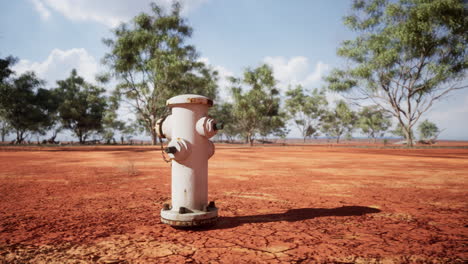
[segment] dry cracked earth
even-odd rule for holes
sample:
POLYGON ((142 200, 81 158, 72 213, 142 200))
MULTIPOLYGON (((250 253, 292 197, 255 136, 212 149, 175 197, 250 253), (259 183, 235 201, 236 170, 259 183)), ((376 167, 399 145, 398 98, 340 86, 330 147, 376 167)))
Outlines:
POLYGON ((159 150, 151 147, 66 147, 57 148, 21 147, 0 147, 0 263, 464 263, 468 261, 467 245, 468 149, 390 149, 311 146, 294 146, 250 147, 231 145, 217 145, 217 151, 209 165, 209 196, 221 211, 217 226, 201 229, 175 229, 160 222, 159 211, 163 203, 170 201, 170 166, 162 161, 159 150))

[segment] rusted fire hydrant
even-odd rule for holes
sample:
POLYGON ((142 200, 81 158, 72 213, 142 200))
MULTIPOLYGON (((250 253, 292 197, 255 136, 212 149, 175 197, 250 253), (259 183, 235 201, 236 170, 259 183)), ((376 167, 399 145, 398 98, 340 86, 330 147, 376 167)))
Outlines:
POLYGON ((208 139, 215 135, 222 125, 208 116, 208 110, 213 104, 213 100, 200 95, 186 94, 173 97, 166 101, 166 105, 172 110, 171 114, 157 121, 156 130, 161 138, 166 138, 170 141, 164 150, 171 159, 172 171, 171 193, 173 205, 165 204, 161 212, 161 221, 172 226, 196 226, 213 224, 217 221, 218 211, 213 201, 208 203, 208 160, 214 153, 214 144, 208 139))

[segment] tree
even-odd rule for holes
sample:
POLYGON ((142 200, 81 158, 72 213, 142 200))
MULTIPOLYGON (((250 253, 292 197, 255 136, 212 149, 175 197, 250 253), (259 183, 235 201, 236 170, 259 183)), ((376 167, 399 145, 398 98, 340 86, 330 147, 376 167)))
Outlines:
POLYGON ((43 88, 44 82, 38 78, 33 72, 27 72, 10 81, 2 83, 0 87, 0 109, 2 109, 2 116, 16 134, 16 143, 19 144, 23 142, 29 133, 35 133, 44 134, 53 122, 51 115, 55 110, 49 99, 52 95, 52 92, 43 88))
POLYGON ((104 93, 104 89, 91 84, 84 81, 84 79, 78 75, 74 68, 67 79, 57 81, 58 86, 57 91, 62 101, 58 108, 59 113, 62 124, 65 129, 69 129, 78 137, 80 145, 81 144, 85 143, 86 139, 93 133, 97 133, 102 131, 104 114, 107 108, 106 97, 102 95, 104 93))
POLYGON ((436 140, 441 131, 439 129, 435 123, 433 123, 426 119, 424 121, 420 123, 418 127, 418 131, 420 136, 420 140, 423 142, 434 143, 436 140))
POLYGON ((286 112, 280 111, 280 105, 278 100, 278 103, 274 103, 272 110, 270 110, 270 114, 265 117, 262 121, 259 130, 259 135, 262 137, 263 143, 267 142, 267 136, 272 136, 277 137, 285 139, 290 131, 286 126, 287 116, 286 112))
POLYGON ((306 95, 303 86, 299 85, 294 89, 289 89, 286 93, 287 98, 285 102, 286 107, 291 119, 293 119, 294 123, 301 133, 301 134, 305 143, 307 137, 316 136, 318 135, 320 124, 320 118, 326 111, 326 107, 328 104, 324 91, 319 91, 318 89, 314 89, 310 95, 306 95))
POLYGON ((397 119, 403 130, 409 146, 413 145, 412 128, 424 113, 430 109, 434 103, 453 91, 468 87, 460 82, 465 76, 467 67, 467 8, 463 1, 457 0, 401 0, 397 1, 377 0, 355 0, 352 8, 353 14, 345 18, 345 24, 352 30, 357 32, 358 36, 353 40, 344 41, 337 54, 348 60, 349 67, 335 70, 327 79, 332 90, 349 92, 357 99, 369 99, 390 113, 397 119))
POLYGON ((136 124, 130 120, 128 120, 120 131, 121 135, 121 143, 124 144, 124 140, 125 140, 131 144, 132 144, 132 136, 135 135, 136 131, 137 131, 136 124))
POLYGON ((221 138, 225 135, 228 141, 232 142, 235 137, 240 134, 241 131, 238 129, 237 122, 233 113, 233 109, 234 107, 232 103, 224 102, 226 103, 216 104, 210 110, 210 115, 216 119, 218 123, 223 123, 223 129, 219 130, 218 134, 221 138))
POLYGON ((391 122, 390 115, 378 107, 379 106, 367 106, 362 109, 359 113, 359 117, 357 125, 361 129, 364 134, 369 135, 367 136, 372 139, 375 144, 377 137, 384 137, 385 133, 391 126, 391 122))
POLYGON ((254 69, 246 68, 243 78, 230 78, 232 86, 231 88, 234 100, 233 114, 237 123, 237 126, 248 143, 252 146, 256 135, 260 133, 264 135, 276 132, 285 126, 282 120, 284 117, 280 110, 280 101, 279 92, 276 86, 276 82, 273 76, 273 71, 268 65, 264 64, 254 69), (250 89, 244 92, 242 86, 248 86, 250 89))
POLYGON ((7 135, 11 133, 12 129, 5 117, 4 117, 5 115, 1 109, 0 110, 0 129, 1 141, 4 142, 7 135))
POLYGON ((59 132, 63 129, 60 118, 58 108, 61 103, 62 98, 60 97, 60 93, 55 89, 51 89, 41 92, 43 93, 38 93, 39 100, 42 101, 48 110, 47 112, 48 118, 48 122, 44 124, 43 130, 38 133, 40 135, 45 135, 47 131, 51 132, 51 136, 46 142, 54 144, 57 136, 59 132))
POLYGON ((106 144, 110 144, 111 142, 116 143, 115 137, 115 133, 121 131, 125 130, 125 122, 118 120, 118 116, 117 111, 119 107, 119 102, 116 97, 111 97, 108 104, 103 116, 103 128, 101 133, 106 144))
POLYGON ((171 97, 184 93, 202 94, 213 99, 216 97, 216 91, 217 87, 216 80, 217 73, 198 60, 198 55, 194 47, 185 43, 192 33, 192 29, 188 26, 185 20, 180 17, 180 4, 174 4, 170 13, 166 14, 157 4, 151 3, 152 14, 142 13, 135 17, 130 24, 123 24, 113 31, 114 39, 105 39, 104 43, 112 50, 102 60, 110 67, 112 74, 119 82, 114 94, 122 99, 134 109, 137 118, 151 135, 153 145, 157 143, 157 134, 155 130, 156 121, 166 112, 165 101, 171 97))
POLYGON ((18 59, 12 56, 9 56, 3 59, 0 58, 0 85, 7 81, 10 76, 14 74, 14 72, 11 68, 17 61, 18 59))
MULTIPOLYGON (((11 69, 11 65, 12 66, 16 63, 17 59, 11 56, 9 56, 3 59, 0 59, 0 88, 1 90, 3 86, 8 84, 9 77, 15 72, 11 69)), ((12 132, 12 129, 8 122, 8 121, 5 116, 6 113, 4 109, 0 108, 0 129, 1 139, 3 143, 5 141, 5 137, 12 132)))
POLYGON ((351 135, 355 125, 357 119, 355 114, 343 100, 340 100, 334 109, 328 111, 322 116, 321 121, 322 124, 321 129, 323 133, 327 135, 332 137, 336 137, 336 143, 338 143, 342 135, 351 135))
MULTIPOLYGON (((406 132, 405 130, 400 123, 398 123, 394 130, 390 131, 393 135, 404 138, 406 137, 406 132)), ((414 138, 414 134, 413 129, 409 132, 411 134, 411 138, 414 138)))

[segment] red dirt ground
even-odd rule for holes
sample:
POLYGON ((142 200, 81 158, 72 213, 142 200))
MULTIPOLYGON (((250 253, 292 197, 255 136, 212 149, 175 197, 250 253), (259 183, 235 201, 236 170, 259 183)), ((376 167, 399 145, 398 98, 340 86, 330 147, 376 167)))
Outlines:
POLYGON ((179 230, 160 223, 159 211, 163 203, 170 201, 170 165, 163 162, 159 150, 151 147, 98 147, 24 148, 4 147, 0 149, 0 263, 248 263, 444 263, 466 263, 468 256, 467 204, 468 198, 468 149, 373 149, 318 146, 253 147, 221 145, 209 163, 209 196, 220 209, 220 222, 211 229, 179 230))

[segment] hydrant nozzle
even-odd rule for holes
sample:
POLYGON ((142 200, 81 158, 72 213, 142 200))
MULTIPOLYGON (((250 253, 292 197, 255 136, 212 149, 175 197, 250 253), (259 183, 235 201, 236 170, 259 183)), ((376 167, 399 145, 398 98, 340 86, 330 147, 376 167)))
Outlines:
POLYGON ((175 154, 177 152, 177 148, 173 146, 171 147, 164 148, 166 149, 164 151, 169 154, 175 154))

